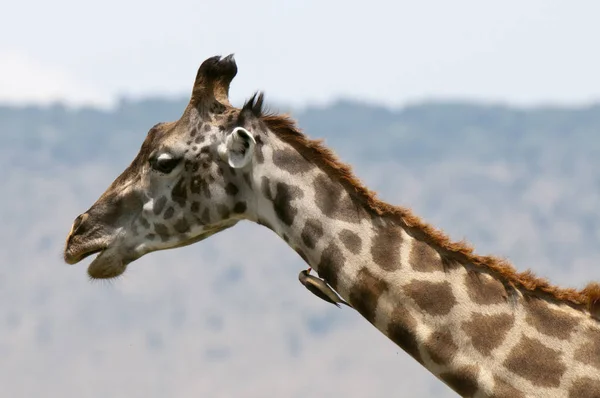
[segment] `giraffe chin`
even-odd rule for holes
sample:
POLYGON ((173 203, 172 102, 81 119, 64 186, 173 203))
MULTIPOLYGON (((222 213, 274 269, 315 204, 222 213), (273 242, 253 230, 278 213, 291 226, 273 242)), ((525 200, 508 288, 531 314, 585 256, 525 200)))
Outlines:
POLYGON ((109 249, 105 249, 99 253, 97 257, 90 263, 87 270, 88 274, 91 279, 110 279, 118 277, 125 272, 128 264, 135 260, 135 258, 131 258, 125 259, 117 255, 109 249))

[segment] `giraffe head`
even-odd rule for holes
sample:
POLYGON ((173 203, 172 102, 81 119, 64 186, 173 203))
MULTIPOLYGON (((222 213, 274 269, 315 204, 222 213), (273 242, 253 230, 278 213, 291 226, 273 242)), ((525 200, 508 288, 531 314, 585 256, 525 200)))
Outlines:
POLYGON ((93 278, 111 278, 122 274, 129 263, 150 252, 183 246, 197 242, 234 225, 240 220, 250 216, 252 183, 250 178, 256 141, 245 127, 262 105, 262 96, 253 96, 241 110, 231 107, 228 98, 229 85, 238 70, 232 55, 224 58, 212 57, 203 62, 198 71, 189 103, 180 119, 174 122, 160 123, 151 128, 135 159, 88 210, 76 218, 68 235, 63 257, 67 263, 73 264, 92 254, 100 253, 89 266, 88 273, 93 278))

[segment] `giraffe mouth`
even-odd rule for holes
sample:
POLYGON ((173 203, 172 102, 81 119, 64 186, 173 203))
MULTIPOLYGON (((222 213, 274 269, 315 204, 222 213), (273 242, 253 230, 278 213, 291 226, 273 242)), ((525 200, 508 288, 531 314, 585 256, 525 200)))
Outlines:
POLYGON ((86 258, 95 254, 101 253, 107 249, 107 247, 103 245, 99 246, 90 246, 86 248, 74 247, 69 245, 65 251, 64 256, 65 262, 72 265, 80 262, 86 258))

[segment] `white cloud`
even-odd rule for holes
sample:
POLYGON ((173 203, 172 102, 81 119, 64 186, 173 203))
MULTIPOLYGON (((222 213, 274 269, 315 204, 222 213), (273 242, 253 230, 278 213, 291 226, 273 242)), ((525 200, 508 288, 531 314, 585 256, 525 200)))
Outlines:
POLYGON ((5 51, 0 54, 0 102, 8 102, 20 104, 33 102, 44 104, 60 101, 70 104, 90 104, 98 106, 106 106, 111 103, 110 96, 103 94, 87 82, 79 81, 68 72, 54 65, 46 65, 22 53, 14 51, 5 51))

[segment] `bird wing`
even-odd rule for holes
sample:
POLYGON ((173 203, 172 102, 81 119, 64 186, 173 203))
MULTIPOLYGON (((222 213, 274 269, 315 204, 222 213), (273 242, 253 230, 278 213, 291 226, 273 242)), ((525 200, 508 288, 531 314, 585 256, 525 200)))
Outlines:
POLYGON ((339 307, 340 307, 338 303, 331 298, 324 292, 323 291, 320 286, 316 284, 311 280, 310 279, 306 281, 306 288, 315 295, 320 298, 339 307))

